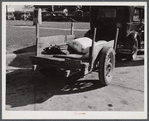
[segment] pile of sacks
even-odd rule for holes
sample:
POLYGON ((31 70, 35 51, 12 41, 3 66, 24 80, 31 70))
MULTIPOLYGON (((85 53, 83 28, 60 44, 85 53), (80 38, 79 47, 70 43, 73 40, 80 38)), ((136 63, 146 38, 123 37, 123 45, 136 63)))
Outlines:
POLYGON ((70 42, 68 42, 68 45, 71 49, 68 48, 68 50, 64 49, 63 50, 60 46, 56 45, 51 45, 51 46, 44 49, 42 53, 43 54, 62 54, 66 55, 71 53, 72 49, 74 52, 75 53, 79 53, 84 55, 88 53, 89 53, 90 48, 92 44, 92 40, 90 38, 86 37, 82 37, 82 38, 75 39, 70 42))

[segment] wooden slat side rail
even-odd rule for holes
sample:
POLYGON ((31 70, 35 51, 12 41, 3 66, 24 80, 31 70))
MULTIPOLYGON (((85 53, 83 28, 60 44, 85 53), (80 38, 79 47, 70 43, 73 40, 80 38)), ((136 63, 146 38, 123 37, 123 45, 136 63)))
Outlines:
POLYGON ((74 35, 57 35, 55 36, 41 37, 40 37, 38 42, 37 43, 37 55, 40 55, 44 48, 48 47, 53 44, 59 44, 57 45, 63 44, 68 41, 72 41, 74 39, 74 35))

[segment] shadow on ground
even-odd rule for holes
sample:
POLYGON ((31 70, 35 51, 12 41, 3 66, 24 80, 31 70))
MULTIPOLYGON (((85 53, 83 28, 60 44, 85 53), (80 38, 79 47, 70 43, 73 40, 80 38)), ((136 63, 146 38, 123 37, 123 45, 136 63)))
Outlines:
POLYGON ((103 87, 99 82, 98 80, 92 79, 87 80, 83 78, 82 79, 78 79, 80 75, 76 75, 72 76, 66 80, 65 78, 60 75, 56 76, 58 77, 50 78, 46 77, 41 75, 39 72, 34 73, 30 70, 28 69, 24 70, 17 70, 11 73, 8 73, 6 76, 6 87, 7 85, 6 92, 6 105, 8 105, 12 107, 10 108, 16 107, 29 105, 31 104, 35 104, 42 103, 49 99, 53 96, 56 95, 63 95, 68 94, 79 93, 87 91, 89 91, 101 88, 103 87))
POLYGON ((30 46, 25 48, 19 49, 13 52, 13 53, 18 54, 20 54, 30 52, 36 52, 36 45, 32 45, 34 46, 30 46))
POLYGON ((123 60, 121 61, 117 61, 115 64, 116 69, 118 67, 127 67, 136 66, 140 66, 144 65, 144 56, 145 55, 141 54, 139 55, 138 55, 136 59, 132 61, 123 60))
POLYGON ((21 68, 25 68, 29 66, 33 66, 31 64, 30 57, 33 53, 34 55, 36 51, 36 46, 34 45, 32 46, 30 46, 22 49, 18 49, 18 50, 12 52, 16 55, 16 57, 14 56, 11 57, 10 55, 7 56, 6 61, 6 65, 9 66, 21 68))
POLYGON ((140 66, 144 65, 144 59, 140 60, 132 61, 124 61, 116 62, 115 66, 116 68, 119 67, 127 67, 136 66, 140 66))

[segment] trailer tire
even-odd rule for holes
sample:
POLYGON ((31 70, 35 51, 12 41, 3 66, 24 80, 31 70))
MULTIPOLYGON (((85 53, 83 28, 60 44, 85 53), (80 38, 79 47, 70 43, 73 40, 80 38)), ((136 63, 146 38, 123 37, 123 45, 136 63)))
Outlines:
POLYGON ((54 77, 56 75, 57 69, 58 68, 52 67, 45 67, 47 68, 43 68, 39 70, 41 74, 47 77, 54 77))
POLYGON ((99 61, 99 73, 98 71, 99 79, 100 83, 105 86, 109 84, 111 81, 113 76, 113 72, 115 65, 115 53, 112 47, 103 47, 103 49, 101 51, 99 61))

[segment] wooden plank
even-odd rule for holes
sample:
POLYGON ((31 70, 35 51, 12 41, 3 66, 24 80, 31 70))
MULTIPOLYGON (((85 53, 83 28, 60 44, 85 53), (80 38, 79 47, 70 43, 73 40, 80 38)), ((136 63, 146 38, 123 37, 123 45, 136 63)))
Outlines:
POLYGON ((67 41, 65 42, 69 42, 73 40, 74 40, 75 36, 76 35, 67 35, 67 41))
POLYGON ((82 64, 83 64, 85 63, 80 63, 83 61, 74 60, 68 60, 68 58, 66 63, 65 58, 57 58, 50 56, 52 55, 48 56, 43 56, 43 55, 41 56, 31 56, 31 60, 33 65, 39 65, 44 67, 45 66, 49 66, 63 68, 73 70, 77 70, 82 68, 82 64), (67 65, 71 64, 70 65, 70 66, 67 65), (67 62, 69 61, 69 63, 67 62))
POLYGON ((40 37, 37 43, 37 55, 40 55, 44 48, 48 47, 53 44, 59 44, 57 45, 62 44, 63 44, 67 41, 72 41, 74 39, 74 35, 59 35, 55 36, 51 36, 45 37, 40 37))
POLYGON ((76 59, 79 60, 77 59, 81 60, 82 59, 82 55, 74 54, 64 55, 60 54, 56 54, 52 56, 54 57, 61 58, 65 58, 76 59))
POLYGON ((31 58, 32 64, 41 65, 49 64, 50 65, 55 65, 59 66, 60 65, 64 65, 64 63, 65 59, 59 58, 55 58, 51 56, 53 55, 48 56, 50 55, 43 55, 45 56, 41 55, 43 56, 31 56, 31 58))
POLYGON ((37 43, 37 55, 40 55, 44 48, 48 47, 53 44, 60 44, 64 43, 65 37, 64 35, 57 35, 59 36, 54 36, 44 37, 40 37, 38 42, 37 43))

